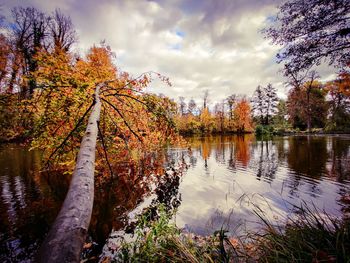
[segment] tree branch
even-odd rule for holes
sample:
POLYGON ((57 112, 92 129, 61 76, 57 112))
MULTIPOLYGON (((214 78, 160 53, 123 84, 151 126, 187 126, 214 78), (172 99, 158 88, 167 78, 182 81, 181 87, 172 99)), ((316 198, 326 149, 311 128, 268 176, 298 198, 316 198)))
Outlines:
POLYGON ((135 133, 123 116, 117 107, 114 107, 116 106, 110 103, 110 102, 105 99, 101 98, 101 100, 105 102, 115 110, 119 115, 122 119, 124 123, 127 127, 132 133, 133 134, 134 134, 137 139, 142 143, 142 140, 137 133, 135 133))

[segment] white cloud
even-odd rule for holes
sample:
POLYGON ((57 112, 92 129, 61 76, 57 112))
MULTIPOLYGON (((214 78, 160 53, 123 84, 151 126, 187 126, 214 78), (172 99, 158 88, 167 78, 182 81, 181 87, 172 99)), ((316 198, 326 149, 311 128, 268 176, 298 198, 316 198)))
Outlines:
MULTIPOLYGON (((3 3, 3 9, 7 9, 7 15, 13 6, 26 5, 34 6, 46 12, 50 12, 58 8, 71 17, 79 35, 78 50, 82 53, 86 52, 93 44, 98 44, 101 40, 105 40, 117 54, 117 61, 118 67, 136 76, 143 72, 153 70, 169 77, 174 86, 164 88, 163 84, 154 81, 149 90, 158 93, 162 93, 176 99, 180 96, 184 96, 189 100, 192 96, 199 104, 205 90, 209 90, 212 104, 220 101, 233 93, 251 96, 257 85, 271 83, 277 86, 281 95, 285 92, 283 84, 283 77, 278 72, 281 67, 275 63, 275 55, 278 48, 270 45, 268 41, 264 39, 260 32, 268 18, 276 12, 276 6, 282 0, 224 0, 220 1, 212 0, 183 0, 179 1, 171 0, 147 1, 125 0, 75 1, 71 0, 51 1, 34 0, 28 1, 13 0, 3 3)), ((326 69, 321 73, 330 74, 326 69)))

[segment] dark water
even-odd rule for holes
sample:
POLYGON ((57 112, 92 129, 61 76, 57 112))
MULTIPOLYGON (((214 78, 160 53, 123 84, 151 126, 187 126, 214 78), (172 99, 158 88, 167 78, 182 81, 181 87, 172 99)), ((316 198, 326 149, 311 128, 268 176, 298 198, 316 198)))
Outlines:
MULTIPOLYGON (((262 208, 265 214, 273 220, 278 221, 288 214, 293 204, 300 205, 303 201, 340 218, 349 216, 350 174, 350 136, 322 136, 278 137, 266 140, 258 140, 253 135, 216 137, 190 138, 191 150, 174 148, 162 154, 150 154, 138 163, 121 163, 113 165, 113 169, 118 176, 114 178, 96 178, 95 202, 89 234, 92 247, 84 251, 84 256, 90 258, 99 253, 107 239, 106 249, 113 249, 113 240, 118 234, 127 232, 131 229, 136 216, 148 207, 153 207, 163 202, 169 210, 177 209, 176 224, 198 234, 210 234, 215 230, 226 227, 233 235, 239 225, 248 228, 255 228, 257 219, 253 212, 256 207, 262 208), (168 167, 177 167, 176 172, 168 167)), ((64 198, 70 178, 61 172, 51 173, 40 172, 40 152, 30 152, 24 147, 13 145, 0 145, 0 262, 31 262, 37 249, 55 217, 64 198)))
POLYGON ((58 176, 53 174, 49 177, 47 173, 40 173, 41 157, 39 152, 33 151, 29 152, 27 148, 17 145, 0 145, 0 262, 31 262, 32 258, 55 217, 65 195, 69 179, 62 176, 58 176))

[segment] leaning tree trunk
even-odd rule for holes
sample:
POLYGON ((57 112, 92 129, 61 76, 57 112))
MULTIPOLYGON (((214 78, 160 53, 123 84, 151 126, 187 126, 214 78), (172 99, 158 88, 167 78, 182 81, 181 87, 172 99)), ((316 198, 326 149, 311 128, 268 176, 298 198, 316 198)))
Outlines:
POLYGON ((79 262, 82 248, 86 238, 91 217, 94 197, 94 178, 95 158, 96 142, 98 134, 98 123, 100 115, 101 105, 99 94, 100 87, 104 84, 97 84, 94 97, 94 106, 90 115, 86 131, 81 143, 76 165, 74 170, 69 189, 61 209, 39 251, 38 258, 40 262, 79 262))

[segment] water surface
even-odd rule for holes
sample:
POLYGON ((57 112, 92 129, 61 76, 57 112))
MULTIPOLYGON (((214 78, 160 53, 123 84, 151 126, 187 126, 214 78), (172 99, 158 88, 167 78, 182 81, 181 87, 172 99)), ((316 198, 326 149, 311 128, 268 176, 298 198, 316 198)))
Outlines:
POLYGON ((348 209, 346 199, 350 193, 350 138, 346 136, 300 136, 278 137, 267 139, 257 139, 252 135, 237 136, 191 138, 192 152, 188 158, 190 166, 183 177, 179 187, 182 201, 177 213, 176 220, 177 225, 199 234, 209 234, 222 227, 229 229, 234 234, 238 225, 251 228, 256 226, 257 217, 254 211, 259 211, 274 221, 283 220, 290 212, 294 205, 298 206, 305 205, 341 218, 345 215, 348 209))
MULTIPOLYGON (((162 202, 169 210, 176 210, 175 222, 178 226, 198 234, 209 234, 222 227, 229 229, 231 234, 241 233, 244 228, 248 230, 258 226, 254 210, 261 208, 263 212, 275 222, 282 221, 285 216, 291 213, 292 205, 308 204, 337 217, 342 218, 349 215, 350 185, 350 136, 293 136, 258 139, 251 135, 244 136, 219 136, 188 138, 191 146, 190 151, 186 148, 171 148, 160 154, 150 154, 138 162, 112 164, 114 178, 96 177, 95 200, 88 241, 92 243, 91 248, 84 251, 84 257, 90 258, 99 254, 104 244, 106 250, 114 250, 113 243, 117 235, 132 231, 136 216, 149 207, 153 209, 162 202)), ((39 246, 58 212, 68 187, 70 178, 62 172, 42 172, 40 153, 19 145, 0 145, 0 262, 32 262, 39 246)))

